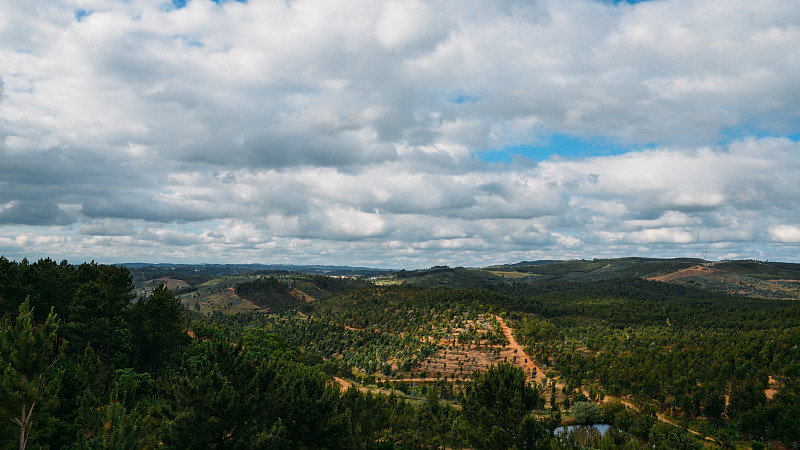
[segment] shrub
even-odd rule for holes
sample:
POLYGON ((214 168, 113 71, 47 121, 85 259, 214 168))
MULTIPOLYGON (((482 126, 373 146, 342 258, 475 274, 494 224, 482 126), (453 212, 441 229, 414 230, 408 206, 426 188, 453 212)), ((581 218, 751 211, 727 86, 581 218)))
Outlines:
POLYGON ((596 423, 600 420, 601 414, 600 408, 597 404, 589 402, 576 402, 572 409, 574 417, 577 423, 581 425, 591 425, 596 423))

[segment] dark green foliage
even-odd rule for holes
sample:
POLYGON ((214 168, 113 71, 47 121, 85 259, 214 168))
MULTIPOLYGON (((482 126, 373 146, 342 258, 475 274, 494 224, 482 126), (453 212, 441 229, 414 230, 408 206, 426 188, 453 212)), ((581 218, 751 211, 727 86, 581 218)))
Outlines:
POLYGON ((689 433, 671 425, 662 422, 658 422, 651 428, 648 441, 652 445, 654 449, 661 450, 698 450, 703 448, 703 444, 689 433))
MULTIPOLYGON (((264 392, 260 387, 271 383, 275 377, 274 371, 267 368, 265 364, 254 365, 244 357, 241 348, 224 341, 202 344, 194 354, 185 359, 180 371, 170 375, 161 383, 160 396, 164 398, 165 415, 169 424, 165 437, 165 443, 172 446, 186 448, 233 448, 234 444, 251 441, 256 445, 261 442, 254 422, 261 413, 260 407, 265 401, 264 392)), ((274 422, 278 417, 270 417, 274 422)))
MULTIPOLYGON (((701 441, 680 428, 658 421, 656 412, 670 416, 672 421, 712 436, 722 446, 775 440, 788 447, 800 445, 800 303, 730 296, 692 287, 643 281, 644 274, 667 272, 698 261, 630 259, 562 262, 515 269, 537 271, 537 278, 503 279, 479 270, 441 267, 399 275, 412 285, 381 287, 357 280, 293 274, 291 287, 315 298, 313 302, 294 302, 285 279, 271 279, 263 288, 278 314, 216 315, 187 325, 180 302, 162 285, 149 297, 132 303, 132 284, 127 269, 90 263, 74 266, 49 260, 15 263, 0 257, 0 309, 5 314, 0 356, 3 371, 0 417, 0 447, 18 447, 19 428, 11 421, 32 384, 21 382, 28 364, 42 374, 45 396, 34 407, 30 447, 55 448, 470 448, 699 448, 701 441), (379 378, 409 375, 428 356, 447 347, 447 332, 459 328, 458 343, 498 345, 506 340, 496 328, 479 330, 464 325, 479 320, 491 324, 491 314, 503 314, 527 352, 568 384, 563 403, 551 390, 527 385, 522 371, 505 362, 460 384, 442 380, 424 386, 379 378), (590 431, 552 435, 563 413, 552 405, 570 407, 577 422, 614 425, 604 437, 590 431), (390 395, 368 395, 353 387, 342 393, 331 375, 397 389, 390 395), (626 395, 638 410, 613 400, 599 408, 582 394, 591 399, 626 395), (22 353, 12 349, 24 340, 46 351, 22 353), (58 330, 47 312, 52 308, 63 321, 58 330), (15 339, 24 328, 40 340, 15 339), (771 399, 764 393, 768 381, 778 391, 771 399), (21 329, 11 317, 27 317, 21 329)), ((796 266, 745 262, 730 267, 750 276, 790 278, 796 266)))
POLYGON ((77 290, 70 306, 70 326, 66 332, 74 349, 81 349, 91 342, 93 346, 103 358, 106 366, 124 367, 130 352, 130 333, 125 317, 132 300, 133 283, 127 269, 119 266, 98 266, 96 279, 82 284, 77 290))
POLYGON ((309 274, 368 277, 385 275, 393 271, 386 270, 341 266, 309 266, 287 265, 239 264, 155 264, 134 263, 125 265, 130 271, 136 283, 167 277, 186 281, 193 286, 212 279, 220 277, 253 274, 251 275, 285 276, 301 274, 309 274))
POLYGON ((291 292, 287 282, 273 278, 261 278, 253 281, 241 283, 235 287, 235 293, 240 297, 245 299, 262 308, 270 310, 276 310, 299 303, 301 300, 294 296, 291 292))
POLYGON ((592 425, 600 421, 601 415, 600 406, 594 403, 583 401, 577 401, 572 407, 573 416, 579 425, 592 425))
POLYGON ((230 271, 233 273, 218 273, 214 271, 202 270, 202 266, 195 268, 187 268, 187 270, 177 269, 173 267, 151 266, 129 268, 133 281, 138 284, 144 282, 161 278, 169 278, 186 281, 191 286, 203 283, 212 279, 220 275, 229 275, 235 273, 239 271, 230 271))
POLYGON ((358 391, 354 386, 343 393, 340 401, 339 410, 347 412, 345 419, 347 441, 335 444, 345 448, 369 448, 374 446, 375 442, 382 433, 392 425, 390 418, 394 408, 398 401, 394 398, 389 398, 381 396, 365 395, 358 391))
POLYGON ((78 437, 78 447, 82 449, 107 449, 136 450, 144 447, 137 426, 125 407, 119 402, 113 401, 100 408, 95 417, 95 425, 96 433, 92 433, 88 436, 81 433, 78 437))
POLYGON ((0 255, 0 316, 16 313, 17 308, 27 297, 34 312, 34 320, 41 323, 46 317, 52 307, 54 313, 65 319, 69 314, 69 307, 78 285, 95 276, 91 272, 96 269, 96 265, 85 264, 78 267, 71 266, 65 260, 59 264, 48 258, 30 264, 25 258, 21 263, 11 262, 0 255))
POLYGON ((406 271, 402 270, 396 273, 396 278, 400 280, 404 280, 404 285, 409 286, 438 287, 445 286, 455 288, 486 288, 502 282, 502 278, 487 271, 475 269, 468 269, 461 267, 452 268, 445 266, 437 266, 430 269, 414 271, 406 271))
POLYGON ((576 317, 597 321, 616 327, 647 325, 660 326, 666 325, 668 319, 672 327, 690 327, 746 329, 754 329, 793 326, 800 322, 800 303, 777 300, 754 299, 707 291, 689 286, 636 279, 617 279, 584 283, 545 282, 530 284, 520 283, 497 289, 511 297, 507 298, 498 297, 504 308, 533 313, 548 318, 576 317), (525 299, 517 301, 514 297, 525 299))
POLYGON ((764 262, 747 260, 749 261, 727 261, 716 263, 714 267, 723 270, 727 272, 756 278, 767 279, 779 279, 800 280, 800 264, 777 262, 764 262))
POLYGON ((35 323, 28 299, 19 308, 19 314, 13 321, 5 319, 0 327, 0 393, 0 419, 4 419, 0 424, 0 430, 4 431, 0 439, 8 439, 11 435, 19 438, 6 441, 4 447, 9 446, 10 442, 18 443, 20 449, 24 449, 31 439, 34 440, 42 422, 49 418, 57 402, 57 396, 60 385, 60 374, 56 365, 57 351, 54 345, 56 337, 56 317, 52 310, 40 327, 35 323))
MULTIPOLYGON (((267 361, 254 359, 237 344, 225 341, 202 343, 185 361, 181 369, 164 380, 160 388, 164 403, 166 416, 170 424, 164 441, 169 445, 181 448, 261 448, 292 443, 314 448, 345 448, 352 430, 350 412, 342 406, 338 387, 329 383, 327 376, 317 369, 280 359, 267 361)), ((362 428, 358 431, 362 437, 374 434, 362 428)))
MULTIPOLYGON (((365 287, 371 286, 371 283, 360 279, 335 277, 319 275, 304 275, 296 280, 312 285, 322 292, 329 294, 336 294, 365 287)), ((317 296, 312 296, 317 298, 317 296)))
POLYGON ((294 348, 288 345, 283 337, 261 328, 250 328, 244 334, 241 339, 242 344, 251 358, 258 360, 274 360, 279 359, 293 361, 299 359, 297 353, 294 348))
POLYGON ((597 281, 614 278, 646 277, 668 273, 705 263, 703 260, 691 258, 663 259, 647 258, 635 258, 628 258, 560 261, 553 261, 542 264, 517 264, 506 266, 502 266, 498 269, 521 272, 553 278, 559 278, 563 281, 597 281))
POLYGON ((181 348, 188 343, 189 337, 185 332, 186 322, 180 301, 167 289, 165 285, 161 283, 149 297, 141 299, 132 306, 128 315, 128 319, 132 332, 134 348, 134 366, 139 370, 147 371, 154 377, 162 367, 178 360, 181 353, 181 348))
MULTIPOLYGON (((800 428, 784 419, 786 411, 796 411, 798 399, 794 386, 800 371, 796 371, 800 328, 790 314, 776 318, 775 322, 786 324, 786 329, 764 328, 768 321, 749 321, 748 311, 741 311, 741 327, 733 327, 734 318, 721 312, 719 316, 699 318, 695 327, 688 323, 684 327, 635 325, 622 329, 609 328, 591 320, 559 319, 546 320, 525 318, 514 324, 521 342, 529 343, 532 353, 541 361, 558 369, 562 377, 574 387, 595 380, 613 395, 633 394, 638 397, 651 399, 659 408, 689 419, 703 418, 718 427, 732 427, 750 436, 794 442, 800 428), (783 386, 770 402, 764 394, 769 376, 780 379, 783 386), (725 407, 725 394, 730 394, 730 406, 725 407), (590 351, 574 351, 578 345, 590 351), (712 328, 716 321, 721 327, 712 328)), ((649 428, 632 419, 607 417, 603 419, 626 429, 638 429, 638 434, 647 436, 649 428)), ((758 303, 753 301, 752 313, 759 314, 758 303)), ((631 324, 636 324, 636 314, 630 314, 631 324)), ((627 311, 622 303, 619 313, 623 314, 627 311)), ((764 302, 764 309, 772 308, 769 302, 764 302)))
POLYGON ((523 370, 508 363, 501 363, 496 366, 491 366, 485 373, 476 375, 472 383, 467 385, 461 400, 464 417, 470 430, 468 437, 470 444, 478 448, 511 448, 514 444, 528 448, 536 444, 544 444, 545 440, 544 425, 526 417, 531 413, 542 408, 545 403, 538 389, 527 382, 523 370))

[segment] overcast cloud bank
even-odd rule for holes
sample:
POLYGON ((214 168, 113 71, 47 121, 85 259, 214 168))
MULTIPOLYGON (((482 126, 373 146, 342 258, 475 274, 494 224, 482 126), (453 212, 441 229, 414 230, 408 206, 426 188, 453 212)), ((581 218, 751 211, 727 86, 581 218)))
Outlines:
POLYGON ((434 1, 260 1, 219 3, 191 0, 182 7, 161 0, 4 2, 0 34, 0 253, 12 258, 49 256, 74 260, 355 264, 398 268, 448 264, 480 265, 529 259, 641 255, 798 260, 800 251, 800 5, 784 1, 656 1, 633 4, 595 1, 434 1), (549 145, 555 135, 614 143, 621 151, 561 157, 570 151, 549 145), (522 154, 494 163, 492 155, 525 147, 545 148, 550 155, 533 161, 522 154))

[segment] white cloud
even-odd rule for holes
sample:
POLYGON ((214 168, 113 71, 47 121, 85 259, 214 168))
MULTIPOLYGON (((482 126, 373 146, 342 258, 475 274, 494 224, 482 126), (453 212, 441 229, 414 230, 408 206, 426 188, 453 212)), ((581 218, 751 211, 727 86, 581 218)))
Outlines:
POLYGON ((298 261, 423 265, 433 261, 490 262, 537 258, 710 251, 714 254, 754 254, 768 245, 796 260, 800 150, 795 136, 800 128, 800 7, 780 0, 688 2, 673 0, 632 4, 582 0, 570 2, 486 1, 356 1, 339 4, 321 1, 222 3, 194 0, 178 10, 154 1, 77 0, 64 2, 10 2, 0 22, 0 253, 102 259, 298 261), (630 151, 619 155, 530 161, 517 154, 512 163, 486 164, 476 156, 492 149, 547 142, 553 133, 610 142, 630 151))
POLYGON ((418 42, 436 30, 437 23, 433 21, 432 13, 427 5, 419 1, 390 1, 385 3, 375 24, 375 34, 380 45, 389 50, 400 49, 418 42))
POLYGON ((691 233, 683 229, 667 228, 654 228, 635 232, 628 233, 625 238, 630 242, 642 244, 657 243, 666 243, 687 244, 693 242, 695 239, 691 233))
POLYGON ((774 241, 785 243, 800 243, 800 227, 793 225, 775 225, 777 226, 770 227, 768 231, 769 238, 774 241))

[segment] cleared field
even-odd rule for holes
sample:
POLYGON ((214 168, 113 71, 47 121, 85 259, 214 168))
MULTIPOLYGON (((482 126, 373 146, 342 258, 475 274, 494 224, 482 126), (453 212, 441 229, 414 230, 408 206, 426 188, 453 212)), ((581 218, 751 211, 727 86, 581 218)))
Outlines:
POLYGON ((505 278, 515 279, 524 278, 530 275, 524 272, 504 271, 498 271, 490 270, 489 273, 505 278))

